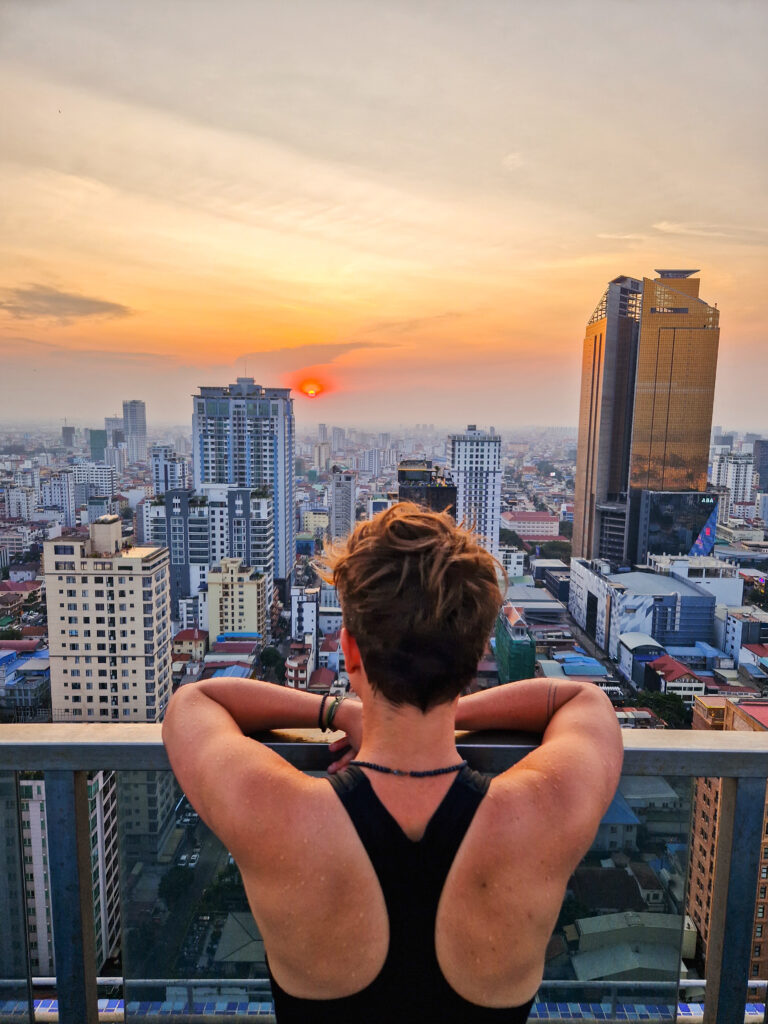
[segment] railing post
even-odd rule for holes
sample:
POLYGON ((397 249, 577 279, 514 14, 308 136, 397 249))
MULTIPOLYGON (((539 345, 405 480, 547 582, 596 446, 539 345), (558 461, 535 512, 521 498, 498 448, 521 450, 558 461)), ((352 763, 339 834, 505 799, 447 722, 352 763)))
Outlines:
POLYGON ((93 892, 88 803, 87 772, 51 770, 44 773, 47 813, 48 853, 58 1000, 58 1017, 60 1024, 98 1024, 93 892))
POLYGON ((707 980, 703 1024, 731 1024, 744 1018, 752 941, 754 913, 766 796, 766 778, 743 777, 722 779, 718 816, 719 820, 707 959, 707 980))

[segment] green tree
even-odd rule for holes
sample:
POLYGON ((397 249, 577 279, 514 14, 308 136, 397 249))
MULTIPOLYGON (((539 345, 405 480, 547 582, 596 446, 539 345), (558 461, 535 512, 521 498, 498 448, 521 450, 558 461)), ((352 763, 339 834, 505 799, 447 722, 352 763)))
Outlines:
POLYGON ((570 563, 572 549, 569 541, 546 541, 539 544, 540 552, 539 558, 559 558, 567 564, 570 563))
POLYGON ((504 528, 500 528, 499 535, 500 544, 507 546, 513 546, 523 550, 527 549, 522 539, 515 531, 504 528))
POLYGON ((158 895, 166 904, 170 908, 192 885, 194 878, 194 872, 184 867, 173 866, 161 879, 158 889, 158 895))
POLYGON ((263 668, 272 672, 278 682, 283 682, 285 678, 285 661, 277 648, 273 647, 266 647, 261 654, 261 663, 263 668))
POLYGON ((22 634, 21 630, 13 629, 0 630, 0 640, 17 640, 22 639, 22 634))
POLYGON ((643 690, 637 693, 636 702, 637 706, 647 707, 665 721, 670 728, 677 729, 690 728, 692 714, 678 694, 666 693, 643 690))

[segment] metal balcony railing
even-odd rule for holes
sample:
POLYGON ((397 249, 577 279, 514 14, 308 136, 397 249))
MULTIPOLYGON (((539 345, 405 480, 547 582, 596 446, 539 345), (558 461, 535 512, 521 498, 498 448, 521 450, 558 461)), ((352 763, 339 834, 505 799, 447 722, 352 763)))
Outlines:
MULTIPOLYGON (((0 726, 0 772, 15 774, 17 794, 19 773, 44 773, 49 866, 57 980, 57 1016, 63 1024, 96 1024, 99 1018, 88 791, 88 773, 100 770, 123 772, 167 772, 169 768, 158 725, 96 724, 17 724, 0 726)), ((626 776, 718 777, 722 779, 706 983, 680 981, 681 989, 706 986, 704 1024, 733 1024, 746 1018, 759 862, 765 827, 766 779, 768 775, 768 733, 642 731, 624 731, 625 754, 624 771, 626 776)), ((478 770, 495 774, 511 766, 534 747, 530 737, 495 734, 466 734, 459 738, 459 752, 478 770)), ((327 747, 316 731, 275 733, 263 737, 270 746, 302 771, 324 771, 329 761, 327 747)), ((634 1019, 621 1010, 623 989, 654 989, 650 983, 620 983, 601 986, 614 992, 608 1004, 601 1002, 600 1020, 634 1019)), ((548 980, 542 985, 541 1019, 572 1019, 567 1009, 557 1018, 557 992, 565 983, 548 980)), ((155 979, 133 985, 192 985, 195 979, 155 979)), ((257 997, 269 998, 263 981, 251 979, 246 983, 257 997)), ((31 970, 26 980, 30 1004, 30 1021, 34 1019, 31 970)), ((671 1020, 678 1007, 672 1009, 644 1019, 671 1020)), ((199 1004, 210 1009, 203 1016, 217 1018, 215 1002, 199 1004)), ((206 987, 216 985, 217 978, 204 978, 206 987)))

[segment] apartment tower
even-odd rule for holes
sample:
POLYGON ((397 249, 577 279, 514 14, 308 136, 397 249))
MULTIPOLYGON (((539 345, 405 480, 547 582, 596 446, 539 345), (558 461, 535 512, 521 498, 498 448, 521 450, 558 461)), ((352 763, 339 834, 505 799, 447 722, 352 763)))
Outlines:
MULTIPOLYGON (((90 525, 88 537, 64 535, 44 543, 44 568, 48 617, 52 720, 84 724, 91 722, 160 722, 171 691, 168 549, 157 547, 124 547, 120 517, 105 516, 90 525)), ((91 813, 91 849, 98 956, 102 961, 113 952, 119 941, 119 907, 116 778, 113 772, 101 771, 89 775, 88 790, 91 813)), ((154 779, 130 785, 121 799, 124 845, 127 852, 157 852, 171 830, 176 787, 171 773, 159 772, 154 779)), ((50 920, 50 906, 35 872, 44 874, 46 841, 45 783, 34 781, 21 812, 29 815, 35 898, 34 909, 38 935, 50 920)), ((41 946, 38 951, 40 971, 53 952, 41 946)))
POLYGON ((698 297, 700 283, 695 270, 657 270, 658 278, 642 280, 621 276, 611 281, 588 322, 583 348, 572 553, 578 557, 643 562, 649 553, 703 553, 713 545, 717 498, 705 491, 719 338, 719 310, 698 297))
POLYGON ((481 544, 496 558, 499 554, 499 535, 501 512, 501 437, 492 432, 488 433, 470 424, 463 434, 449 435, 449 460, 451 472, 456 489, 456 518, 459 523, 463 522, 475 531, 481 544))
POLYGON ((355 523, 355 509, 356 473, 334 465, 331 473, 329 529, 332 540, 345 539, 353 530, 355 523))
POLYGON ((140 400, 125 400, 123 404, 123 413, 124 433, 128 448, 128 456, 129 462, 146 462, 147 456, 146 404, 140 400))
POLYGON ((275 534, 274 576, 285 581, 291 576, 295 563, 294 482, 295 435, 293 405, 289 389, 262 387, 245 376, 232 385, 221 387, 203 386, 193 398, 193 455, 195 488, 200 490, 204 484, 228 484, 240 488, 269 489, 273 497, 275 534))

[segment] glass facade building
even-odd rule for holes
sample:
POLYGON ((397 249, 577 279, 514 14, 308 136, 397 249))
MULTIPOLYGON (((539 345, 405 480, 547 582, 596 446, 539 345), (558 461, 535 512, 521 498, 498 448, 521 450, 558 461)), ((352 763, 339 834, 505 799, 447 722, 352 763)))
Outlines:
POLYGON ((627 553, 631 561, 641 564, 645 563, 649 555, 660 554, 683 555, 710 555, 715 543, 718 503, 718 495, 714 493, 656 491, 644 490, 633 496, 629 519, 629 539, 634 542, 627 553))
MULTIPOLYGON (((694 518, 671 529, 661 528, 670 501, 654 505, 655 526, 640 516, 644 492, 706 493, 709 446, 719 339, 719 310, 698 297, 700 283, 695 270, 658 270, 656 279, 619 277, 611 281, 588 323, 583 350, 573 537, 573 554, 578 557, 641 561, 646 542, 637 534, 642 522, 656 538, 646 550, 653 553, 655 544, 671 543, 655 553, 680 553, 708 502, 679 502, 679 511, 694 518)), ((689 547, 698 541, 703 521, 692 537, 689 547)))

